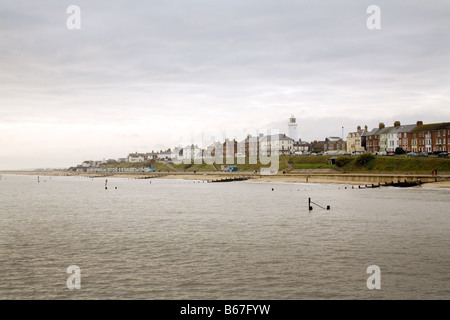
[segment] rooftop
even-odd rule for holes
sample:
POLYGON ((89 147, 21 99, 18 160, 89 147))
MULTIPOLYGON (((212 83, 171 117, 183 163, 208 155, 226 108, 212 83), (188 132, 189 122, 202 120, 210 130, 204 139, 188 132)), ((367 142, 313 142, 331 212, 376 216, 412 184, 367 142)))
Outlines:
POLYGON ((415 132, 431 131, 438 130, 444 130, 448 128, 450 128, 450 122, 446 122, 442 123, 427 124, 419 126, 410 131, 414 133, 415 132))

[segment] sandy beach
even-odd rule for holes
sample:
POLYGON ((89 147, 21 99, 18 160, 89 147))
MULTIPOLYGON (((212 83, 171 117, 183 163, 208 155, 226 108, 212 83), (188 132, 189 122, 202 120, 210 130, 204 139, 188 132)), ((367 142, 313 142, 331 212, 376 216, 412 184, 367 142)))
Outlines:
POLYGON ((423 184, 421 187, 424 188, 450 188, 450 181, 441 181, 439 182, 435 182, 423 184))
POLYGON ((428 188, 450 188, 450 176, 442 176, 439 178, 446 180, 435 182, 435 177, 425 175, 401 174, 346 174, 314 173, 309 172, 304 174, 296 173, 297 174, 273 175, 262 175, 249 173, 245 174, 216 172, 206 173, 201 172, 197 173, 113 173, 85 173, 61 171, 3 171, 0 175, 5 174, 47 176, 82 176, 92 178, 117 178, 146 179, 159 178, 209 181, 229 178, 232 177, 248 177, 250 181, 261 182, 311 183, 354 185, 368 185, 401 180, 416 181, 420 178, 424 183, 419 187, 428 188))

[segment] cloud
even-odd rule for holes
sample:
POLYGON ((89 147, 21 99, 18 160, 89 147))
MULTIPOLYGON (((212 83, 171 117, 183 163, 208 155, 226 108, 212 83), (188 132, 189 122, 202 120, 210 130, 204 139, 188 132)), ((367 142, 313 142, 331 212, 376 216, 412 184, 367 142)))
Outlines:
MULTIPOLYGON (((381 30, 368 30, 366 25, 368 1, 237 1, 215 2, 203 0, 170 1, 83 1, 75 3, 81 7, 81 30, 67 30, 66 25, 68 3, 57 1, 24 1, 4 2, 0 4, 0 127, 1 134, 18 137, 31 134, 40 136, 39 131, 29 131, 28 124, 44 124, 49 131, 56 131, 59 125, 69 126, 71 139, 87 150, 95 148, 81 127, 103 128, 102 143, 108 146, 118 130, 128 130, 127 134, 141 137, 130 140, 130 152, 135 151, 134 146, 170 145, 170 135, 185 135, 194 130, 205 130, 243 128, 264 128, 274 123, 284 123, 292 112, 301 120, 319 124, 301 133, 307 139, 321 139, 336 127, 338 136, 343 122, 346 128, 385 121, 418 118, 431 122, 449 120, 450 32, 446 25, 450 10, 449 1, 435 1, 431 4, 420 1, 378 1, 381 11, 381 30)), ((17 146, 8 144, 8 154, 21 156, 17 146)), ((8 167, 15 163, 0 156, 0 167, 8 167)), ((73 164, 82 160, 68 155, 64 163, 73 164)), ((124 152, 112 144, 113 153, 124 152)), ((25 140, 21 149, 32 147, 25 140)), ((43 135, 40 140, 43 146, 48 137, 43 135)), ((97 158, 104 157, 98 150, 97 158)), ((30 168, 34 157, 29 157, 30 168)))

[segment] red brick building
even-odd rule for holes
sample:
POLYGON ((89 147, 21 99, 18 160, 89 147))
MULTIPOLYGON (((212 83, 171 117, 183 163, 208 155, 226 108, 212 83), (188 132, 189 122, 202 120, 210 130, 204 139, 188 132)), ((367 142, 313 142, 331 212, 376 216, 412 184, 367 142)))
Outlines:
POLYGON ((379 152, 380 150, 380 135, 379 133, 383 131, 385 127, 384 123, 380 123, 378 128, 376 128, 369 132, 365 132, 363 133, 363 137, 365 137, 366 145, 366 152, 373 153, 379 152))
POLYGON ((419 125, 409 133, 409 137, 411 144, 412 152, 426 152, 431 153, 448 152, 450 147, 449 139, 450 137, 450 121, 445 123, 437 123, 431 124, 419 125))

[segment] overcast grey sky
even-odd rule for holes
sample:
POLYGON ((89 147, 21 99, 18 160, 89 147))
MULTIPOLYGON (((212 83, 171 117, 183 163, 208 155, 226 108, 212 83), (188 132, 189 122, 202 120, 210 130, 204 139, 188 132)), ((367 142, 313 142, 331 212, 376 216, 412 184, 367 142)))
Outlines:
POLYGON ((135 151, 144 152, 175 146, 177 136, 188 136, 193 132, 216 130, 278 129, 287 133, 287 118, 294 113, 299 124, 299 135, 303 140, 322 139, 328 136, 354 131, 357 125, 375 127, 381 121, 390 126, 396 119, 404 123, 450 121, 450 30, 449 26, 450 4, 449 0, 419 1, 370 1, 230 0, 70 1, 0 1, 0 170, 42 167, 68 167, 89 159, 118 158, 135 151), (377 4, 381 10, 381 30, 369 30, 366 25, 368 5, 377 4), (66 8, 72 4, 81 7, 81 30, 68 30, 66 8))

